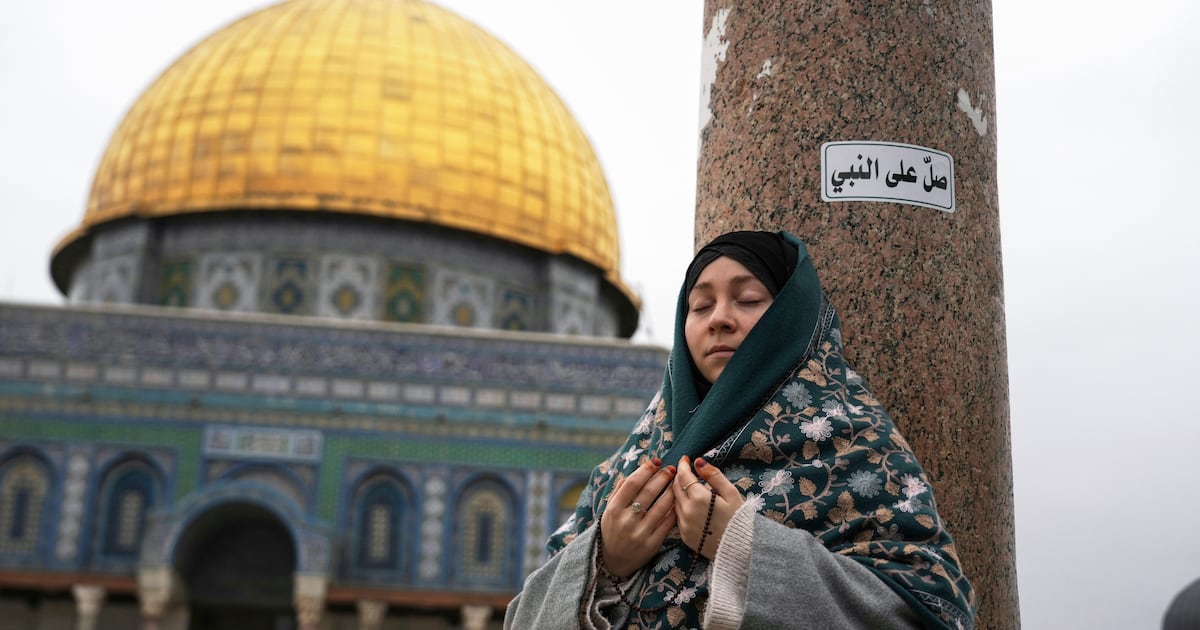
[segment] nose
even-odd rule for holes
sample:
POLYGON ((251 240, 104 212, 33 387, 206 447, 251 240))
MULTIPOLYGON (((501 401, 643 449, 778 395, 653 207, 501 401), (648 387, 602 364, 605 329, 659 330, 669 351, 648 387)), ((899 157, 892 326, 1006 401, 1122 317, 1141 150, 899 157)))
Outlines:
POLYGON ((708 322, 710 330, 715 331, 721 330, 730 331, 736 326, 736 321, 733 315, 731 303, 725 300, 718 300, 714 305, 708 322))

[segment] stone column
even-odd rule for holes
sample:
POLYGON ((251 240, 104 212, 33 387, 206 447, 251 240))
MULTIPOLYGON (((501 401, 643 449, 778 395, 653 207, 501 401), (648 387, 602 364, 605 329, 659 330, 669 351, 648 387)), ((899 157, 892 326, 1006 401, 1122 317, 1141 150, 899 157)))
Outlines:
POLYGON ((359 616, 359 626, 360 630, 377 630, 381 627, 386 616, 388 605, 387 601, 371 600, 358 600, 357 605, 359 616))
POLYGON ((77 584, 72 586, 72 591, 77 607, 77 621, 76 626, 77 630, 95 630, 98 616, 106 595, 106 591, 103 586, 77 584))
POLYGON ((167 602, 165 599, 154 597, 148 598, 144 597, 140 597, 140 608, 142 616, 142 630, 161 630, 162 626, 162 622, 165 615, 167 602))
POLYGON ((297 612, 298 630, 316 630, 320 621, 324 609, 328 582, 328 578, 323 575, 313 575, 297 573, 294 578, 294 604, 297 612))
POLYGON ((138 595, 143 622, 142 630, 161 630, 164 620, 167 615, 168 606, 180 591, 180 583, 173 569, 167 565, 156 567, 143 567, 138 569, 137 579, 138 595))
POLYGON ((486 630, 489 622, 492 616, 492 607, 485 605, 472 605, 468 604, 462 606, 461 610, 463 619, 463 626, 464 630, 486 630))
MULTIPOLYGON (((956 540, 965 571, 976 588, 979 605, 977 628, 1018 628, 1005 338, 996 174, 993 53, 990 3, 986 0, 866 0, 859 2, 787 2, 783 0, 706 0, 695 237, 698 244, 732 229, 787 229, 805 240, 830 300, 841 312, 848 358, 890 412, 934 481, 941 512, 956 540), (954 194, 954 211, 891 201, 822 201, 822 143, 870 140, 923 147, 953 158, 953 171, 940 192, 954 194)), ((850 179, 850 172, 884 191, 900 183, 919 198, 922 186, 938 192, 938 175, 924 163, 881 163, 879 155, 864 152, 855 163, 826 164, 850 179)))

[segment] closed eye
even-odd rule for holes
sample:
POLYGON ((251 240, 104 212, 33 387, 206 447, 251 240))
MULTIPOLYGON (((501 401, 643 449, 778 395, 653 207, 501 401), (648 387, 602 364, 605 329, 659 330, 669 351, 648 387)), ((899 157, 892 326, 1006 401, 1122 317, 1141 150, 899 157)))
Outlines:
POLYGON ((739 304, 750 305, 756 305, 767 301, 766 297, 756 292, 754 293, 748 293, 737 297, 737 301, 739 304))

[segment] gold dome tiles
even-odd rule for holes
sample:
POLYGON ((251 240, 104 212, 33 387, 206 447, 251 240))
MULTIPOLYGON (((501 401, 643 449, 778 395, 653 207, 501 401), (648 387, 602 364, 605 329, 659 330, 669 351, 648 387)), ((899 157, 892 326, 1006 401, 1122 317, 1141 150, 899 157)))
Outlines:
POLYGON ((215 33, 176 61, 136 102, 113 136, 98 169, 81 228, 64 240, 58 251, 98 224, 128 216, 152 217, 211 210, 311 209, 433 222, 519 243, 551 253, 571 254, 602 268, 608 280, 628 293, 620 281, 615 214, 602 171, 586 137, 556 95, 530 67, 498 41, 453 13, 419 0, 293 0, 256 12, 215 33))

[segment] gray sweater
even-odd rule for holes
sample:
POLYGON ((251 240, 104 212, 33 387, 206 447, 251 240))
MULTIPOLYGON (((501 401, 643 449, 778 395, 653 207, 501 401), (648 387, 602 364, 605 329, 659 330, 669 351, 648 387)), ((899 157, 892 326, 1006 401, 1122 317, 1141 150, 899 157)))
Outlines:
MULTIPOLYGON (((789 528, 758 514, 749 501, 738 510, 728 525, 709 570, 710 594, 703 628, 711 630, 738 628, 772 630, 783 628, 830 630, 834 629, 913 630, 921 627, 921 621, 902 598, 858 561, 830 552, 807 531, 789 528)), ((595 525, 591 526, 526 579, 522 592, 508 605, 504 627, 516 630, 582 628, 586 630, 603 630, 624 627, 629 610, 619 600, 612 585, 600 579, 594 592, 586 592, 594 571, 595 525)))

